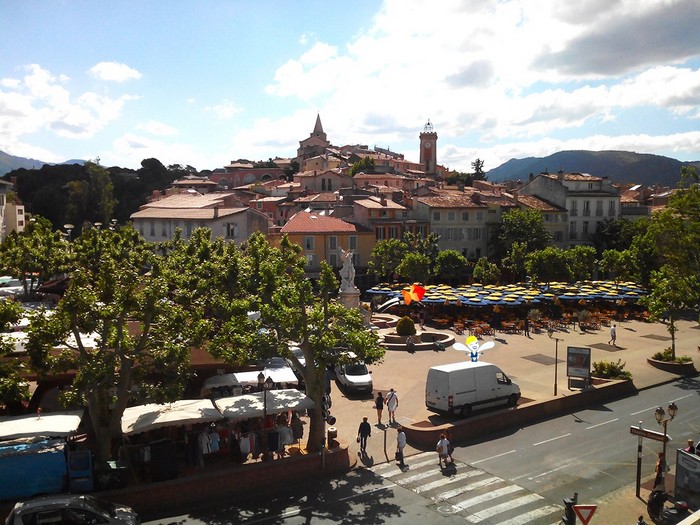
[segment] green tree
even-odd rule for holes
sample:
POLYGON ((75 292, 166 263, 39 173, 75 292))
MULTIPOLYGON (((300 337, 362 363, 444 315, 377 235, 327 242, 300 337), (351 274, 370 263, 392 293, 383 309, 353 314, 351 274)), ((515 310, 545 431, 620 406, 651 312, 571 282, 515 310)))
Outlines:
POLYGON ((510 250, 514 242, 524 242, 528 253, 543 249, 548 246, 551 240, 551 234, 546 230, 542 216, 536 209, 512 209, 504 214, 495 234, 492 247, 495 259, 502 259, 510 250))
POLYGON ((522 282, 526 280, 527 273, 526 268, 527 246, 526 242, 514 241, 507 255, 503 258, 502 263, 503 269, 509 273, 513 282, 522 282))
POLYGON ((391 276, 395 273, 398 266, 403 259, 408 250, 407 244, 397 239, 379 240, 374 246, 371 252, 368 267, 369 271, 373 274, 380 280, 390 280, 391 276))
POLYGON ((611 249, 604 251, 600 265, 601 270, 615 281, 625 281, 635 279, 638 273, 637 266, 637 259, 632 250, 626 250, 620 251, 611 249))
POLYGON ((430 264, 430 259, 422 253, 410 252, 405 255, 396 269, 396 272, 403 277, 409 282, 429 282, 431 277, 430 264))
MULTIPOLYGON (((29 384, 23 377, 24 365, 22 361, 13 355, 15 344, 11 338, 3 335, 0 339, 0 408, 4 408, 8 413, 19 413, 22 401, 28 401, 30 397, 29 384)), ((10 330, 10 325, 16 323, 22 315, 22 309, 19 303, 5 300, 0 302, 0 327, 4 333, 10 330)))
POLYGON ((435 265, 437 261, 439 250, 438 242, 440 237, 435 233, 431 233, 426 236, 407 231, 402 235, 402 241, 407 245, 408 253, 418 253, 426 256, 430 262, 429 261, 429 266, 431 273, 434 272, 435 265))
POLYGON ((478 158, 470 164, 473 170, 473 180, 486 180, 487 178, 484 171, 484 161, 478 158))
POLYGON ((25 295, 32 295, 41 283, 56 274, 64 270, 68 259, 68 244, 64 241, 60 232, 52 229, 50 222, 43 217, 35 216, 27 224, 24 230, 20 233, 13 231, 0 246, 0 265, 5 273, 9 273, 18 277, 24 282, 25 295))
POLYGON ((348 172, 351 177, 358 173, 362 172, 369 173, 373 173, 375 169, 376 164, 374 159, 370 157, 363 157, 362 159, 354 163, 353 164, 348 172))
POLYGON ((534 282, 563 281, 567 282, 571 281, 573 276, 568 264, 567 256, 564 250, 554 247, 548 247, 528 254, 526 262, 527 271, 534 282))
POLYGON ((465 257, 456 250, 445 250, 438 253, 435 269, 435 276, 439 277, 439 281, 453 284, 466 283, 469 272, 469 263, 465 257))
POLYGON ((590 280, 596 265, 596 253, 595 248, 588 246, 576 246, 566 250, 565 252, 567 263, 571 275, 570 279, 576 281, 585 280, 590 280))
POLYGON ((42 374, 55 374, 75 370, 75 376, 69 389, 64 391, 63 400, 68 404, 87 405, 96 440, 96 457, 99 465, 113 457, 112 442, 121 435, 120 422, 124 410, 130 401, 166 402, 180 399, 189 373, 189 350, 201 334, 202 304, 192 300, 183 304, 180 300, 187 295, 173 285, 178 282, 172 271, 130 227, 118 230, 88 229, 73 243, 74 267, 69 288, 51 315, 41 311, 33 318, 27 348, 32 366, 42 374), (51 351, 60 344, 63 349, 57 353, 51 351), (87 335, 93 336, 94 342, 88 340, 87 335))
POLYGON ((615 218, 607 218, 599 222, 594 233, 591 237, 591 241, 596 251, 599 258, 605 250, 613 250, 622 251, 630 248, 634 239, 638 235, 643 234, 648 224, 648 220, 644 218, 633 221, 620 217, 615 218))
POLYGON ((474 268, 473 275, 474 279, 479 282, 485 284, 494 284, 498 283, 501 277, 501 273, 497 265, 488 261, 487 257, 481 257, 477 262, 474 268))

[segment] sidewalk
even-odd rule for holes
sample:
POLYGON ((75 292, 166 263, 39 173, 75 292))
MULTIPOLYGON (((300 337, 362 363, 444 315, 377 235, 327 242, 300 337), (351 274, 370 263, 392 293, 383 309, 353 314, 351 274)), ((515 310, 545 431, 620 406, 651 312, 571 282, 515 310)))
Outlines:
MULTIPOLYGON (((566 346, 591 347, 592 362, 621 360, 632 374, 635 386, 641 390, 674 380, 678 376, 651 366, 647 361, 653 354, 670 346, 671 340, 667 324, 636 321, 617 322, 617 347, 607 344, 610 336, 608 327, 592 332, 568 331, 555 331, 551 340, 547 333, 530 333, 530 337, 523 335, 497 332, 494 336, 486 336, 481 342, 494 341, 497 346, 484 352, 480 359, 499 365, 521 388, 523 401, 550 399, 554 397, 555 353, 557 354, 557 396, 571 395, 566 376, 566 346)), ((410 354, 404 351, 387 351, 383 363, 371 366, 375 395, 378 390, 385 394, 392 387, 398 392, 400 402, 397 411, 398 424, 414 424, 424 421, 440 421, 440 417, 424 408, 425 377, 430 366, 455 362, 467 359, 464 354, 449 347, 443 352, 424 350, 410 354)), ((348 398, 333 383, 333 414, 338 420, 336 427, 340 438, 350 444, 351 456, 357 458, 359 467, 393 461, 396 438, 396 428, 376 425, 377 415, 371 398, 348 398), (358 456, 359 445, 355 441, 358 426, 364 415, 374 425, 367 449, 367 458, 363 460, 358 456)), ((646 503, 635 496, 634 479, 631 484, 597 502, 598 507, 592 523, 634 523, 639 515, 646 515, 646 503)), ((697 322, 679 321, 676 336, 676 354, 689 356, 698 362, 698 333, 697 322)), ((409 444, 406 449, 407 457, 419 451, 409 444)), ((425 331, 450 332, 427 325, 425 331)), ((456 341, 464 343, 466 334, 456 336, 456 341)), ((384 409, 383 424, 388 422, 388 414, 384 409)), ((645 499, 648 492, 643 486, 641 496, 645 499)), ((390 333, 394 329, 381 329, 382 333, 390 333)))

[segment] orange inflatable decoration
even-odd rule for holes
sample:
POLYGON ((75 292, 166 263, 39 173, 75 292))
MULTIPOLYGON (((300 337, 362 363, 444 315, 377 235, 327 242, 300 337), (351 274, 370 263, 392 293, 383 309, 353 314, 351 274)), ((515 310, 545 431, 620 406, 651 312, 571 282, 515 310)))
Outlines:
POLYGON ((405 289, 401 292, 404 298, 405 304, 409 306, 412 301, 420 302, 423 297, 425 293, 425 288, 419 285, 414 283, 410 287, 409 289, 405 289))

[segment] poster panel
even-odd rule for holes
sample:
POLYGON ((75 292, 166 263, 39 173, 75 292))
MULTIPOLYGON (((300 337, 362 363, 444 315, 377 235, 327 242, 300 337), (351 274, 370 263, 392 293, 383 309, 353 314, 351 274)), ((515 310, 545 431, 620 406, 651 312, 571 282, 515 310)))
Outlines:
POLYGON ((591 349, 587 347, 579 347, 567 346, 567 376, 589 380, 591 376, 591 349))

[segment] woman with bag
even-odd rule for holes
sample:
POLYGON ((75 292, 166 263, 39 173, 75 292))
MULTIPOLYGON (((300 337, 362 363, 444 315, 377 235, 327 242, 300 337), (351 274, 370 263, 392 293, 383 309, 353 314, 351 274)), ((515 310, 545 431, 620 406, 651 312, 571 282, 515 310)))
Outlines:
POLYGON ((382 414, 385 402, 381 392, 378 392, 375 401, 375 407, 377 411, 378 423, 378 425, 381 425, 381 422, 382 414))

